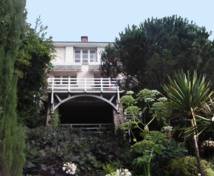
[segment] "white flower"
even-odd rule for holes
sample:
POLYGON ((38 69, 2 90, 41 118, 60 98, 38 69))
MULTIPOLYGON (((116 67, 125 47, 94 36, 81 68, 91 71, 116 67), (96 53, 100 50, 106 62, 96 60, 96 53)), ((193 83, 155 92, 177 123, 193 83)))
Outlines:
POLYGON ((201 148, 202 147, 203 149, 204 145, 206 147, 214 147, 214 141, 213 141, 211 139, 203 141, 201 148))
POLYGON ((159 100, 158 101, 162 102, 166 102, 168 99, 165 97, 161 97, 157 99, 159 100))
POLYGON ((135 93, 134 92, 130 90, 126 92, 127 95, 131 95, 135 93))
POLYGON ((62 170, 66 172, 68 174, 75 174, 77 167, 74 163, 70 162, 68 162, 64 164, 62 168, 62 170))
POLYGON ((156 95, 160 94, 160 92, 156 90, 152 90, 150 91, 156 95))
POLYGON ((143 101, 148 102, 153 102, 155 100, 151 98, 145 98, 145 100, 143 101))
POLYGON ((162 129, 163 132, 171 132, 173 129, 173 127, 171 126, 164 126, 162 129))
POLYGON ((105 175, 107 176, 132 176, 131 172, 127 169, 117 169, 117 170, 110 174, 105 175))

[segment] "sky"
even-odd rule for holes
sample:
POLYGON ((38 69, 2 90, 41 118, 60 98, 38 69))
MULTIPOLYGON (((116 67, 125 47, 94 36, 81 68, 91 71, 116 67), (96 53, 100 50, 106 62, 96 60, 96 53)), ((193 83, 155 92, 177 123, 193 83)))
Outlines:
MULTIPOLYGON (((196 23, 197 25, 206 27, 207 31, 214 31, 214 0, 202 0, 204 1, 196 0, 27 0, 26 7, 28 13, 26 21, 34 26, 37 18, 40 17, 43 25, 48 26, 47 33, 47 37, 52 36, 54 41, 80 41, 81 36, 88 36, 88 40, 92 42, 114 42, 116 37, 119 37, 119 33, 123 31, 127 26, 138 25, 146 20, 146 19, 154 17, 160 18, 175 15, 180 16, 196 23)), ((212 34, 211 38, 214 38, 212 34)))

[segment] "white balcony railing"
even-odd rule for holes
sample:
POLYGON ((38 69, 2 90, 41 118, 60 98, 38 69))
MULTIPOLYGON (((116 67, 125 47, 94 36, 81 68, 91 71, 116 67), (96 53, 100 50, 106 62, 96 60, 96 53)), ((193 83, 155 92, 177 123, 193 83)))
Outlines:
POLYGON ((97 93, 101 92, 108 93, 114 93, 119 91, 118 83, 118 79, 117 78, 111 79, 113 78, 71 78, 69 77, 65 78, 61 77, 59 78, 48 78, 48 91, 51 92, 61 92, 59 93, 67 92, 71 92, 75 93, 75 92, 79 93, 82 92, 97 93))

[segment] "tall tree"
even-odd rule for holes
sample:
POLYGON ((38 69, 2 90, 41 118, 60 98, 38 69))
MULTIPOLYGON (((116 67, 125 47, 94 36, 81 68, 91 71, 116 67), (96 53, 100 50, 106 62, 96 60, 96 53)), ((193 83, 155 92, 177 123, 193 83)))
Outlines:
POLYGON ((19 116, 19 120, 29 127, 35 127, 39 125, 45 125, 46 113, 43 102, 45 100, 40 97, 45 97, 46 83, 46 77, 47 71, 52 67, 50 62, 54 53, 54 49, 51 37, 46 38, 46 31, 47 27, 42 25, 40 18, 38 18, 35 27, 33 28, 28 24, 26 24, 25 29, 25 34, 23 37, 23 42, 20 48, 19 52, 19 56, 15 64, 16 70, 19 75, 18 86, 18 104, 17 108, 19 116))
MULTIPOLYGON (((166 97, 168 98, 172 105, 179 115, 185 117, 186 120, 191 122, 192 123, 188 126, 191 126, 196 129, 197 124, 196 119, 195 112, 197 108, 200 104, 210 98, 213 93, 210 89, 210 83, 205 81, 205 76, 197 76, 196 72, 191 76, 189 72, 188 71, 186 75, 182 70, 181 72, 175 73, 175 77, 174 78, 168 77, 169 81, 169 84, 164 84, 163 87, 166 93, 166 97)), ((197 131, 192 132, 193 136, 193 137, 195 152, 198 164, 198 169, 199 169, 202 176, 204 176, 202 168, 200 162, 200 156, 198 144, 198 136, 197 131)))
POLYGON ((16 107, 17 103, 17 98, 16 94, 17 86, 17 74, 15 73, 14 66, 17 56, 18 50, 20 46, 21 42, 21 37, 23 34, 23 27, 24 29, 26 15, 25 10, 25 0, 1 0, 0 3, 0 106, 1 110, 0 117, 0 176, 9 176, 13 175, 22 176, 22 169, 25 161, 24 152, 23 154, 25 140, 24 129, 18 124, 17 119, 16 107))
MULTIPOLYGON (((135 76, 139 82, 139 89, 147 88, 162 91, 160 84, 167 81, 167 75, 172 75, 174 71, 182 69, 185 71, 190 70, 188 71, 198 70, 201 72, 206 73, 207 78, 213 78, 214 74, 212 70, 214 63, 214 42, 208 39, 211 33, 206 31, 205 27, 199 27, 194 23, 180 17, 173 16, 158 19, 152 18, 146 20, 138 26, 135 25, 126 27, 124 31, 120 33, 118 38, 116 38, 115 43, 110 47, 108 46, 103 54, 101 70, 107 76, 120 73, 123 73, 127 78, 135 76)), ((212 86, 214 87, 214 82, 212 82, 212 86)))

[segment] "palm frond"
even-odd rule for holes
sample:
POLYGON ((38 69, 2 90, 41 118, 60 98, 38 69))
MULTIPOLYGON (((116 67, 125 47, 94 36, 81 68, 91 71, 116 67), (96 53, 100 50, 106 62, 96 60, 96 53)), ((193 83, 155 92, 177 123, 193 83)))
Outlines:
POLYGON ((212 109, 209 105, 214 105, 213 101, 208 104, 204 103, 213 95, 214 92, 210 90, 210 82, 206 82, 206 75, 198 76, 196 71, 191 75, 189 71, 185 74, 182 70, 178 72, 175 72, 175 76, 173 78, 168 75, 169 84, 164 84, 162 86, 166 93, 166 96, 176 111, 181 113, 181 115, 185 115, 186 122, 190 121, 194 121, 194 125, 184 126, 179 125, 173 129, 178 129, 183 132, 185 139, 195 134, 199 135, 205 130, 210 129, 213 124, 211 119, 213 116, 214 108, 212 109), (209 116, 209 118, 207 117, 205 116, 209 116))
POLYGON ((201 76, 197 76, 196 70, 191 78, 189 71, 186 75, 183 71, 181 71, 177 73, 176 72, 173 80, 169 75, 168 78, 169 82, 168 86, 167 84, 162 85, 162 86, 166 93, 166 97, 177 107, 177 109, 189 111, 192 107, 193 109, 198 106, 200 102, 205 101, 213 94, 213 91, 210 91, 210 83, 205 81, 205 75, 201 76))

